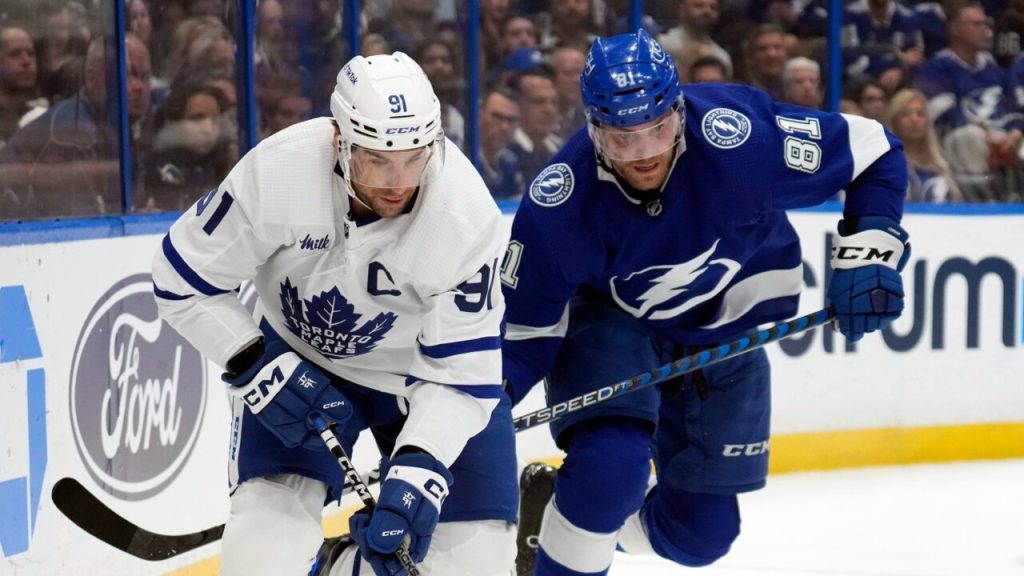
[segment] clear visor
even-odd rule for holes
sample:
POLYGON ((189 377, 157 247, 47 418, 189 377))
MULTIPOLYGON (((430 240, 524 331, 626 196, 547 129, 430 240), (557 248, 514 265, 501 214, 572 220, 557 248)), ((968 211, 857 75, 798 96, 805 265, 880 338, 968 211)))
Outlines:
POLYGON ((681 130, 679 111, 672 111, 667 117, 651 126, 640 129, 621 128, 590 125, 591 135, 604 157, 611 160, 628 161, 651 158, 666 152, 674 145, 681 130))
POLYGON ((424 170, 432 157, 434 146, 430 145, 408 150, 390 151, 381 151, 352 146, 350 164, 351 181, 362 186, 374 188, 405 188, 419 186, 424 170))

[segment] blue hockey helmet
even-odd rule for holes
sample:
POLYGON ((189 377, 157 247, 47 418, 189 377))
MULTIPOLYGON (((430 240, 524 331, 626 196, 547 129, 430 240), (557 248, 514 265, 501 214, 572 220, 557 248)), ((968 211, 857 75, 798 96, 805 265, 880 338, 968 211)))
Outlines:
POLYGON ((673 58, 645 30, 641 29, 636 32, 596 39, 589 52, 581 79, 582 100, 587 117, 591 122, 614 127, 627 127, 646 123, 662 115, 682 100, 682 91, 673 58))

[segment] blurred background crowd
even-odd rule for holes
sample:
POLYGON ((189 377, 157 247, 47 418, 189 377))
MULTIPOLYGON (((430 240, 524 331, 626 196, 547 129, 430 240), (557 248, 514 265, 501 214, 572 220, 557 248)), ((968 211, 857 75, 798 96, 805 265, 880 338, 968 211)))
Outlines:
MULTIPOLYGON (((340 0, 257 0, 245 14, 235 0, 121 0, 0 0, 0 220, 60 218, 183 210, 220 181, 251 144, 297 122, 329 113, 329 98, 339 68, 352 54, 340 0), (246 21, 253 19, 252 53, 240 53, 246 21), (249 85, 255 110, 239 113, 249 85)), ((903 140, 911 179, 907 201, 938 203, 1021 202, 1024 189, 1024 53, 1024 0, 857 0, 845 3, 841 21, 841 112, 875 118, 903 140)), ((477 22, 469 22, 465 0, 378 0, 358 3, 358 52, 365 55, 405 51, 421 64, 441 100, 447 137, 475 160, 495 199, 516 199, 556 151, 585 121, 580 104, 579 77, 593 37, 629 31, 629 0, 479 0, 477 22), (470 25, 477 26, 478 46, 466 45, 470 25), (466 122, 472 111, 479 123, 466 122)), ((826 100, 828 0, 646 0, 641 24, 673 55, 683 82, 739 82, 759 87, 781 101, 819 109, 826 100)))

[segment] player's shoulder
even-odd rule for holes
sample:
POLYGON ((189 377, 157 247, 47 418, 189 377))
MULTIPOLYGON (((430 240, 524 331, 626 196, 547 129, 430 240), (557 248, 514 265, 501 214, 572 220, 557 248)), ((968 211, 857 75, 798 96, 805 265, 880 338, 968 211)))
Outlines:
POLYGON ((702 83, 688 86, 684 89, 686 114, 687 146, 705 147, 722 150, 750 150, 755 142, 772 143, 767 136, 774 133, 775 119, 775 106, 770 96, 762 90, 750 86, 735 84, 702 83))
POLYGON ((265 226, 278 225, 289 227, 293 225, 309 225, 331 227, 333 220, 337 155, 333 121, 329 118, 315 118, 289 127, 263 140, 244 157, 229 175, 228 180, 237 199, 257 215, 255 219, 265 226))

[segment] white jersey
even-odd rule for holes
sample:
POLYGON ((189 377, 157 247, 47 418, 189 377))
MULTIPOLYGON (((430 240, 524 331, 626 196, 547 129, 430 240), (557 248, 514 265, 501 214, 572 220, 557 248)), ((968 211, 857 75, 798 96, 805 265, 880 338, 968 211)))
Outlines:
POLYGON ((496 277, 507 240, 500 213, 474 166, 448 141, 445 156, 435 155, 428 166, 424 181, 408 212, 395 218, 355 220, 349 215, 350 198, 337 161, 335 126, 329 117, 299 123, 260 143, 239 162, 219 188, 210 192, 172 226, 154 260, 153 275, 160 315, 203 353, 222 366, 261 331, 232 291, 252 277, 260 300, 256 312, 301 356, 347 381, 409 399, 409 419, 395 447, 414 444, 450 466, 468 439, 484 428, 501 393, 500 334, 504 305, 496 277))

